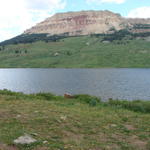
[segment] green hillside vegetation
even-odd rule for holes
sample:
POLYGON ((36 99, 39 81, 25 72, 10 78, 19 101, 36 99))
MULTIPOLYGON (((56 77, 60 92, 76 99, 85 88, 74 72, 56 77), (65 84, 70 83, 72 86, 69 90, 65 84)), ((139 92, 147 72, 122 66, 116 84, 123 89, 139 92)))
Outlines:
POLYGON ((112 67, 121 68, 119 67, 126 68, 150 68, 150 33, 140 33, 132 34, 124 29, 113 34, 104 35, 104 34, 84 36, 72 37, 67 37, 67 33, 63 35, 57 36, 53 36, 47 37, 47 34, 31 35, 22 35, 11 40, 6 41, 1 43, 0 50, 0 62, 1 60, 0 67, 3 68, 10 68, 14 67, 17 68, 21 67, 28 68, 97 68, 112 67))
POLYGON ((70 99, 65 98, 61 96, 56 96, 52 94, 48 93, 41 93, 33 95, 27 95, 20 93, 11 92, 6 90, 2 90, 4 91, 0 91, 0 149, 5 150, 75 150, 146 150, 150 149, 150 101, 135 101, 131 102, 127 101, 117 101, 111 100, 108 102, 103 102, 98 98, 86 95, 77 95, 70 99), (17 144, 14 145, 13 141, 24 134, 28 134, 38 141, 33 144, 23 145, 17 144))

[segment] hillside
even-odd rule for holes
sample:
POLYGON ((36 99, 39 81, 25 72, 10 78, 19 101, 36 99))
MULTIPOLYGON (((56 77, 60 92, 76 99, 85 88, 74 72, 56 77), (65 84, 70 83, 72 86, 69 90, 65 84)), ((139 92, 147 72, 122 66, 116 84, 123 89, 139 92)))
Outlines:
POLYGON ((150 19, 138 19, 124 18, 119 15, 109 11, 83 11, 79 12, 60 13, 55 15, 38 24, 30 29, 27 30, 22 34, 9 40, 0 43, 0 59, 1 63, 0 66, 1 68, 10 67, 30 67, 47 68, 51 67, 74 68, 90 68, 113 67, 138 67, 142 68, 146 67, 150 68, 150 19))
MULTIPOLYGON (((25 67, 33 68, 37 67, 42 68, 48 67, 56 68, 54 67, 61 68, 89 68, 112 67, 129 67, 127 68, 134 67, 150 67, 150 43, 148 39, 146 40, 138 39, 134 39, 128 40, 130 39, 115 40, 110 42, 108 41, 103 41, 102 42, 103 38, 98 36, 92 35, 94 36, 89 36, 73 37, 61 39, 55 42, 49 42, 39 41, 32 43, 21 44, 13 45, 8 45, 4 46, 0 52, 0 61, 1 59, 0 68, 25 67)), ((115 37, 105 37, 105 39, 109 40, 115 37)))
POLYGON ((111 101, 106 103, 100 102, 97 98, 89 96, 83 95, 78 95, 71 99, 64 98, 60 96, 56 96, 51 94, 45 94, 27 95, 19 93, 16 93, 4 90, 5 91, 0 91, 0 147, 1 150, 73 150, 146 150, 150 149, 150 133, 149 135, 150 127, 150 106, 149 102, 136 101, 132 102, 118 101, 111 101), (23 135, 28 134, 37 141, 32 144, 14 144, 14 140, 23 135))

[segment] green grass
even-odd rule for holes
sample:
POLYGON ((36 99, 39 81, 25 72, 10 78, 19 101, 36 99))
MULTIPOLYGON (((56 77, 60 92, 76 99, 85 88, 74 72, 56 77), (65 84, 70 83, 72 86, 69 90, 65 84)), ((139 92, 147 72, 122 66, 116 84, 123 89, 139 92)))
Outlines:
POLYGON ((52 94, 48 93, 42 93, 36 94, 26 95, 22 93, 17 93, 6 90, 2 90, 4 91, 0 91, 0 149, 5 150, 5 149, 32 150, 146 150, 150 149, 150 112, 148 108, 150 104, 149 102, 141 101, 130 102, 109 100, 111 102, 103 102, 98 98, 86 95, 77 95, 71 99, 67 99, 61 96, 56 96, 52 94), (13 140, 26 133, 31 135, 38 141, 34 144, 28 145, 14 145, 13 140), (47 141, 47 144, 42 142, 47 141), (140 109, 138 104, 136 103, 140 104, 140 109))
POLYGON ((82 37, 71 37, 63 39, 57 42, 51 42, 47 43, 43 42, 36 42, 31 44, 27 44, 9 45, 5 46, 5 50, 0 51, 0 62, 1 60, 0 67, 3 68, 17 68, 21 67, 26 68, 103 68, 107 67, 120 68, 120 67, 125 68, 150 68, 150 42, 141 39, 139 40, 136 39, 132 40, 125 39, 121 41, 114 41, 110 43, 105 43, 101 42, 102 37, 80 36, 82 37), (20 52, 16 54, 16 50, 20 52), (58 52, 58 56, 54 55, 58 52), (27 50, 27 53, 24 51, 27 50))

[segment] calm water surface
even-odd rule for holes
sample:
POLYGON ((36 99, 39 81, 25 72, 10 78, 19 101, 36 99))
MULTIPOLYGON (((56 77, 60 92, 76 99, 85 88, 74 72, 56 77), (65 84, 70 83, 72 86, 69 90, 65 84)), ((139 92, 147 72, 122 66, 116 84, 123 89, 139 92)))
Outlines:
POLYGON ((150 69, 0 69, 0 89, 8 89, 14 91, 27 93, 50 92, 59 95, 63 95, 64 93, 79 94, 88 94, 98 96, 105 100, 110 98, 117 99, 137 100, 138 99, 146 100, 150 100, 150 69))

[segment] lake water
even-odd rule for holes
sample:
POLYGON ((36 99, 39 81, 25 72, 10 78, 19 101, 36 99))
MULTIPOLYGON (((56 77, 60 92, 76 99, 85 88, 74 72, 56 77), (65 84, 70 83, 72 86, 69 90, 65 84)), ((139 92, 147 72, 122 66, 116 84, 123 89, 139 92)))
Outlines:
POLYGON ((104 100, 111 98, 116 99, 120 99, 135 100, 139 99, 146 100, 150 100, 150 69, 0 69, 0 89, 8 89, 14 91, 27 93, 50 92, 59 95, 63 95, 64 93, 79 94, 87 94, 94 95, 100 97, 104 100))

